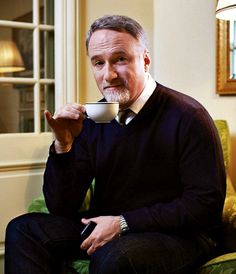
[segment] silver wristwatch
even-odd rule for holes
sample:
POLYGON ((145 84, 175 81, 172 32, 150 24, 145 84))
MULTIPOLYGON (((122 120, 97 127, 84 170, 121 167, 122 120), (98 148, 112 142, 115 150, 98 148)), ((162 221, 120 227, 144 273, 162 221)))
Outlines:
POLYGON ((120 215, 120 235, 122 235, 128 232, 129 230, 129 229, 128 225, 126 221, 122 215, 120 215))

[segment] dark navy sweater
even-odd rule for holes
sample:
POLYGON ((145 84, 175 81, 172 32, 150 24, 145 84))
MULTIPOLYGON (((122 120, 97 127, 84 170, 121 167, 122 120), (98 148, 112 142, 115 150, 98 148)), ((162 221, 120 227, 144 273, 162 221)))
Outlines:
POLYGON ((115 120, 108 124, 97 124, 87 118, 84 122, 83 132, 75 139, 72 150, 68 153, 62 154, 50 153, 45 171, 43 188, 48 208, 52 213, 70 217, 77 213, 94 177, 96 181, 93 205, 94 215, 116 215, 123 214, 129 226, 131 231, 167 231, 199 230, 208 229, 220 223, 225 194, 225 171, 220 141, 214 123, 205 109, 196 100, 178 92, 157 84, 156 89, 142 109, 128 125, 122 126, 115 120))

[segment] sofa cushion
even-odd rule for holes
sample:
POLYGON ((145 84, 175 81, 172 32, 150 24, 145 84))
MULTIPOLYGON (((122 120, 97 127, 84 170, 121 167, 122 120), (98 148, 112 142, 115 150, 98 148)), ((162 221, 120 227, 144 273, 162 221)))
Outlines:
POLYGON ((198 274, 236 274, 236 252, 232 252, 234 253, 228 253, 221 256, 219 256, 209 261, 200 268, 198 274))

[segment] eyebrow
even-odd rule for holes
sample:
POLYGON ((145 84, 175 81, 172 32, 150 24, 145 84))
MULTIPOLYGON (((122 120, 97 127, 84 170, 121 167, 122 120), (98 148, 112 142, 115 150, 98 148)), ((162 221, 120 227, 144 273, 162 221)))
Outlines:
MULTIPOLYGON (((123 50, 119 50, 119 51, 112 52, 112 55, 127 55, 127 52, 123 50)), ((91 61, 97 60, 98 59, 102 57, 102 55, 95 55, 91 57, 91 61)))

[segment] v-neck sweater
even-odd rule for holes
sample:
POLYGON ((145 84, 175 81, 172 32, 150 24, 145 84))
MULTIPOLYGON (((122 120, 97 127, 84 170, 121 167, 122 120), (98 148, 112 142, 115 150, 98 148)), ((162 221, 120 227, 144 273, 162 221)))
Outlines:
POLYGON ((50 153, 45 170, 43 190, 48 208, 52 213, 70 217, 78 212, 86 193, 86 192, 95 177, 95 187, 93 201, 94 216, 107 215, 123 215, 127 222, 131 232, 148 231, 175 231, 208 229, 220 223, 225 194, 225 171, 221 146, 218 134, 213 121, 204 107, 194 99, 182 93, 172 90, 157 83, 157 87, 142 109, 128 125, 121 126, 115 119, 107 124, 97 124, 89 119, 85 119, 83 129, 80 135, 75 138, 71 152, 63 154, 50 153))

